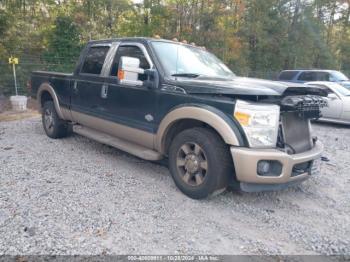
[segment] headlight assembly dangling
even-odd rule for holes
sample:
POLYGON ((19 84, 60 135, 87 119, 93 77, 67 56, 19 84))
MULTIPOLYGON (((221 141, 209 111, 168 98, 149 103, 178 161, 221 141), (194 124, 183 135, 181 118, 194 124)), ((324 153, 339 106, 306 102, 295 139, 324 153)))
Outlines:
POLYGON ((241 125, 245 133, 249 143, 250 147, 257 148, 262 148, 275 147, 277 142, 279 123, 280 107, 277 105, 256 103, 237 100, 235 107, 234 116, 241 125))

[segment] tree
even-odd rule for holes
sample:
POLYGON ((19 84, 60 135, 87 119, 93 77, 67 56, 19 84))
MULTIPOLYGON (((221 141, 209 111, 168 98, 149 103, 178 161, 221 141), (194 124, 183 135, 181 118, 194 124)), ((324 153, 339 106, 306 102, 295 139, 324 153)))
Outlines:
POLYGON ((44 56, 47 62, 55 64, 59 64, 61 69, 65 71, 71 70, 79 55, 81 49, 81 45, 79 40, 79 30, 70 17, 61 15, 56 18, 54 24, 54 28, 50 33, 48 39, 47 47, 47 51, 44 56))

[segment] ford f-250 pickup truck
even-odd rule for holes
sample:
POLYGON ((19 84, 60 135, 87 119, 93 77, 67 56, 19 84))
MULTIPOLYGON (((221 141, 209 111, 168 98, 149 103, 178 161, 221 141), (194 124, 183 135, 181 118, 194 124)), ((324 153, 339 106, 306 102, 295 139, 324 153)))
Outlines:
POLYGON ((328 105, 323 96, 327 95, 321 89, 300 84, 277 82, 238 77, 214 55, 198 47, 168 40, 147 38, 121 38, 89 42, 81 54, 74 73, 70 74, 37 71, 32 73, 31 83, 32 95, 36 97, 41 109, 43 126, 47 135, 52 138, 66 137, 71 129, 76 133, 112 146, 144 159, 156 161, 164 158, 168 160, 170 172, 178 188, 189 197, 199 199, 221 192, 230 185, 247 192, 251 192, 280 189, 303 181, 318 171, 318 160, 323 150, 323 146, 311 132, 310 120, 320 118, 320 108, 328 105))

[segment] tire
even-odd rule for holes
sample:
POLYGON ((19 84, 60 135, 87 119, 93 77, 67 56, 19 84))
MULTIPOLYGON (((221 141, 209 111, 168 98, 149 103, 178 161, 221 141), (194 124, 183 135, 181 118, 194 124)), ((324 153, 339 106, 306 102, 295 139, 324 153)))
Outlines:
POLYGON ((201 199, 206 198, 214 193, 221 191, 222 192, 228 187, 230 176, 233 176, 233 161, 228 147, 222 140, 220 136, 210 129, 197 127, 190 129, 184 130, 175 137, 169 148, 169 168, 175 183, 180 190, 182 192, 189 197, 195 199, 201 199))
POLYGON ((67 122, 59 118, 59 117, 56 111, 53 101, 47 101, 46 103, 45 101, 42 111, 42 121, 43 127, 47 136, 54 139, 66 137, 69 133, 69 126, 67 122))

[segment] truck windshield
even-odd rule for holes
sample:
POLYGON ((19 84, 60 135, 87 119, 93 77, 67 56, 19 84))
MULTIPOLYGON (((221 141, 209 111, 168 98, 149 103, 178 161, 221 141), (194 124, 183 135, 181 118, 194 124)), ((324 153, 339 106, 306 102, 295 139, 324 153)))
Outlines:
POLYGON ((342 73, 338 71, 333 71, 332 74, 333 78, 337 81, 349 81, 349 78, 342 73))
POLYGON ((152 45, 165 71, 168 76, 192 78, 202 77, 223 78, 233 79, 236 75, 221 61, 212 54, 199 48, 188 45, 158 41, 153 41, 152 45))
POLYGON ((339 93, 343 96, 350 96, 350 90, 349 90, 342 86, 338 84, 334 84, 336 85, 333 85, 333 88, 339 93))

